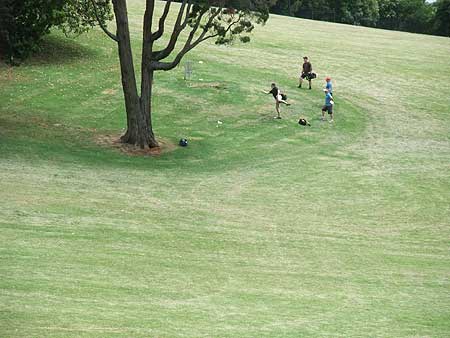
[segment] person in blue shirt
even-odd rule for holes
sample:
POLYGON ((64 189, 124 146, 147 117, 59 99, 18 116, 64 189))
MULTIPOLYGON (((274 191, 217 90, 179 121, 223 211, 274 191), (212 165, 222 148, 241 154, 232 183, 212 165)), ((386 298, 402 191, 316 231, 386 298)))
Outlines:
POLYGON ((333 97, 327 88, 324 89, 325 95, 325 104, 322 108, 322 119, 324 122, 325 118, 325 112, 329 112, 328 113, 330 117, 330 121, 328 122, 333 122, 333 106, 334 104, 333 97))
POLYGON ((325 88, 329 90, 328 91, 333 97, 333 88, 331 80, 331 77, 326 77, 326 84, 325 88))

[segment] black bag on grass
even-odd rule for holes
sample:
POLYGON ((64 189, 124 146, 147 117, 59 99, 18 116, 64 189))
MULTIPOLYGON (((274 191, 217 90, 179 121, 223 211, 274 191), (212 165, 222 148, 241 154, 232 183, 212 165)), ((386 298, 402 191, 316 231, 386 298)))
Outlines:
POLYGON ((305 119, 304 118, 300 118, 298 122, 300 125, 305 126, 310 126, 310 123, 305 119))

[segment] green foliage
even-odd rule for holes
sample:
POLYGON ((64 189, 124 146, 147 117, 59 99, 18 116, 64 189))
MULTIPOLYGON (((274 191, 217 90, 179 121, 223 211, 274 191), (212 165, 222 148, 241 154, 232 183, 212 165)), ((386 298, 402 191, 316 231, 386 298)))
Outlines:
POLYGON ((340 22, 354 24, 354 25, 375 26, 377 22, 379 14, 378 4, 377 0, 341 0, 340 3, 340 7, 337 9, 340 14, 340 22))
POLYGON ((49 33, 50 27, 54 24, 59 25, 62 21, 61 11, 63 7, 62 1, 58 0, 20 0, 16 1, 10 0, 6 0, 2 9, 2 18, 0 22, 1 39, 3 48, 6 48, 5 53, 8 58, 14 63, 14 58, 19 58, 23 59, 38 48, 38 43, 44 34, 49 33))
POLYGON ((438 0, 436 3, 436 11, 434 25, 433 29, 435 34, 450 37, 450 0, 438 0))
MULTIPOLYGON (((40 49, 42 38, 49 33, 51 28, 56 26, 63 29, 66 34, 72 33, 79 34, 86 31, 97 24, 93 1, 87 0, 5 0, 0 7, 0 46, 2 53, 10 63, 16 64, 18 60, 23 60, 32 53, 40 49)), ((111 17, 110 7, 108 1, 101 0, 96 2, 97 13, 100 21, 104 22, 111 17)))
POLYGON ((421 33, 432 33, 432 29, 435 11, 434 6, 423 0, 378 0, 380 11, 380 18, 377 25, 382 28, 400 30, 421 33))
POLYGON ((399 0, 378 0, 379 6, 379 17, 378 26, 388 29, 398 29, 399 17, 399 0))
POLYGON ((276 1, 272 6, 272 10, 273 9, 275 13, 286 15, 295 16, 295 12, 296 14, 302 7, 302 6, 305 2, 305 0, 278 0, 280 1, 276 1))
POLYGON ((194 27, 201 18, 205 12, 209 12, 208 17, 216 16, 214 20, 203 25, 202 28, 207 28, 210 34, 216 36, 215 41, 216 44, 230 44, 238 38, 240 41, 245 43, 250 41, 249 33, 253 31, 255 24, 263 24, 269 19, 269 10, 268 1, 241 0, 227 1, 225 5, 221 4, 217 5, 224 9, 220 10, 216 7, 212 7, 214 2, 200 0, 195 2, 190 17, 190 26, 194 27))
POLYGON ((294 2, 299 6, 295 7, 295 11, 286 11, 287 4, 292 2, 289 0, 279 0, 270 8, 274 13, 285 14, 312 19, 339 22, 357 25, 370 26, 374 26, 382 28, 407 31, 419 33, 433 33, 445 35, 450 21, 449 16, 448 4, 449 0, 440 0, 434 4, 429 3, 424 0, 306 0, 294 2))
POLYGON ((398 29, 400 30, 418 33, 430 33, 432 24, 433 16, 433 7, 424 0, 400 0, 398 7, 398 14, 399 22, 398 29))
POLYGON ((69 1, 65 1, 64 6, 62 11, 64 20, 57 26, 62 29, 65 34, 80 34, 99 24, 106 24, 106 21, 113 19, 109 0, 86 0, 71 0, 69 1))
POLYGON ((328 0, 301 0, 303 1, 279 0, 271 9, 276 13, 293 15, 313 19, 332 21, 347 23, 358 25, 375 26, 378 19, 378 4, 377 0, 338 0, 334 1, 328 0), (292 8, 289 12, 288 8, 292 8))

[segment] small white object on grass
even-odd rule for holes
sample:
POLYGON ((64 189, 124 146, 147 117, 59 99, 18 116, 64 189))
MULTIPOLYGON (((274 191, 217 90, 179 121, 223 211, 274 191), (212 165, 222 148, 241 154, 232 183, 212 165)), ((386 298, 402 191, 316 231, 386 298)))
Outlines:
POLYGON ((201 78, 199 78, 199 81, 203 81, 203 79, 201 78))
POLYGON ((218 119, 217 124, 219 124, 219 125, 223 124, 223 122, 219 120, 218 119))
POLYGON ((199 60, 201 61, 198 61, 199 64, 203 64, 203 61, 199 60))

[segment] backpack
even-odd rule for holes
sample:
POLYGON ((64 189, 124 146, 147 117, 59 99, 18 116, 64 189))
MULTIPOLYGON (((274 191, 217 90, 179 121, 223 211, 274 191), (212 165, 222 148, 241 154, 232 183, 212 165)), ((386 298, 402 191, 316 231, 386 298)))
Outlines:
POLYGON ((307 126, 305 125, 310 126, 310 124, 306 119, 302 118, 300 118, 298 122, 300 125, 307 126))

